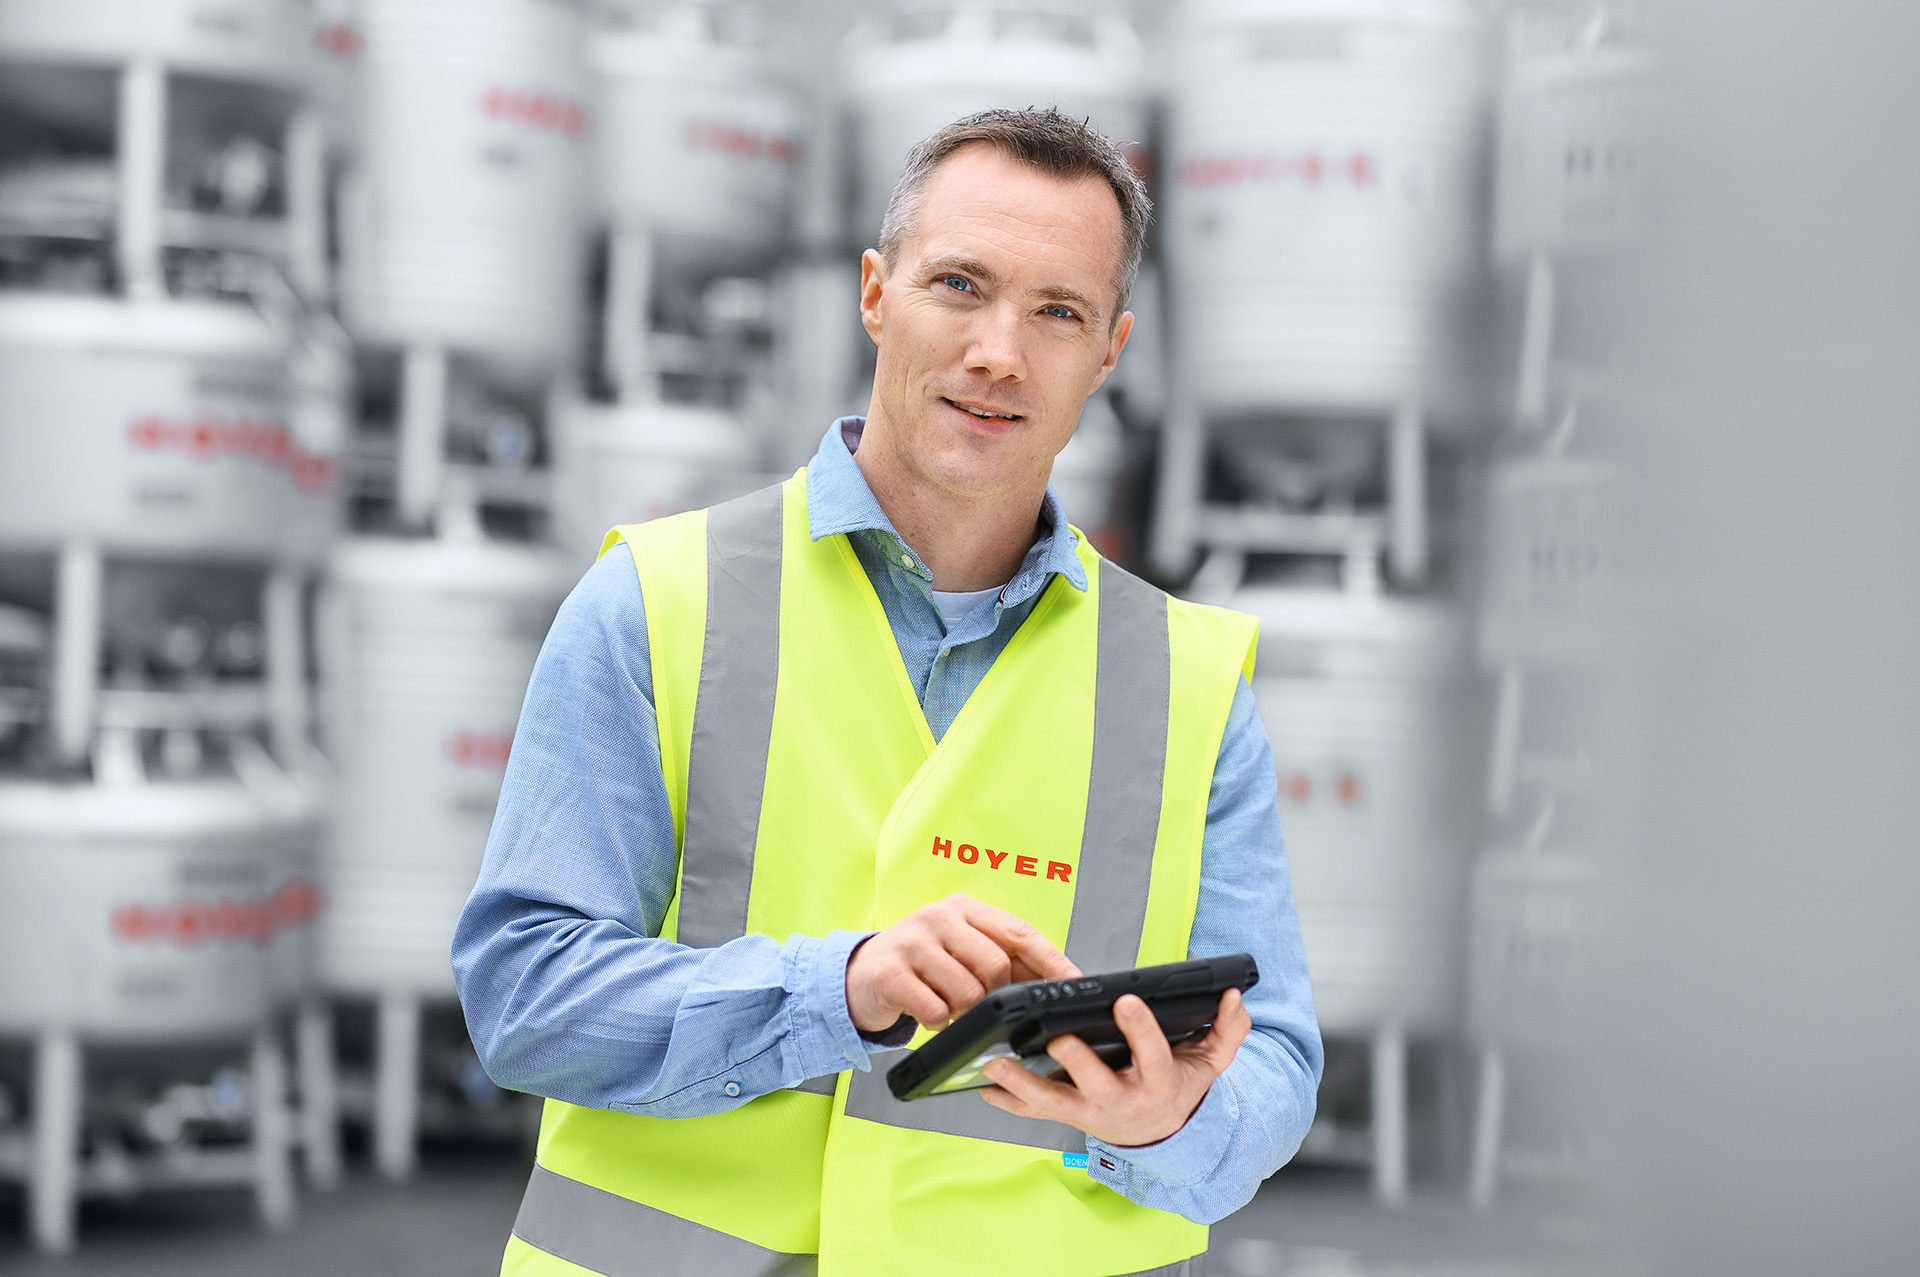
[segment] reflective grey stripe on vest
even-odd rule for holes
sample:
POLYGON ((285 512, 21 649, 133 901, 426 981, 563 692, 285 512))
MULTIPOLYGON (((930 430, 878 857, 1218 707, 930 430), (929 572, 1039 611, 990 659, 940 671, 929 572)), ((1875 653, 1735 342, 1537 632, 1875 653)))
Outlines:
MULTIPOLYGON (((1100 563, 1095 701, 1089 798, 1065 952, 1084 971, 1122 970, 1136 965, 1145 920, 1162 797, 1170 707, 1171 658, 1166 595, 1104 559, 1100 563)), ((900 1127, 1070 1152, 1085 1152, 1085 1135, 1066 1125, 1009 1115, 969 1092, 904 1102, 895 1101, 883 1075, 902 1052, 875 1056, 872 1071, 852 1074, 846 1111, 849 1115, 900 1127)))
POLYGON ((1064 949, 1081 971, 1114 971, 1135 967, 1144 928, 1161 807, 1170 716, 1171 664, 1167 595, 1103 558, 1100 563, 1095 701, 1090 785, 1072 914, 1064 949))
POLYGON ((808 1079, 790 1089, 802 1092, 832 1097, 836 1092, 838 1073, 833 1073, 808 1079))
POLYGON ((777 485, 713 507, 708 516, 707 605, 703 654, 691 735, 677 940, 696 948, 714 947, 745 934, 754 856, 771 734, 778 661, 783 489, 777 485))
POLYGON ((815 1256, 783 1254, 535 1166, 512 1233, 541 1251, 608 1277, 796 1277, 816 1271, 815 1256))
POLYGON ((1204 1277, 1206 1266, 1206 1251, 1177 1263, 1125 1275, 1125 1277, 1204 1277))

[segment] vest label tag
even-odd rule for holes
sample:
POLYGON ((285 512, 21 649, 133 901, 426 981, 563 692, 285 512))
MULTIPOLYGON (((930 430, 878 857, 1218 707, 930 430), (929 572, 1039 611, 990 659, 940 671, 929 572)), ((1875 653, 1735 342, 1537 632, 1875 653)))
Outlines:
POLYGON ((1089 1164, 1089 1155, 1085 1153, 1063 1152, 1062 1156, 1063 1164, 1067 1167, 1085 1169, 1089 1164))

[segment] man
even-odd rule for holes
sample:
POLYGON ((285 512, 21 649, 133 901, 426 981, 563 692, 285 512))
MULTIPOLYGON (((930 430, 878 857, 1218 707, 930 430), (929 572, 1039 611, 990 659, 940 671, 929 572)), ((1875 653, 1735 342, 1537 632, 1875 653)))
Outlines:
POLYGON ((1088 397, 1115 367, 1133 325, 1125 306, 1150 211, 1144 187, 1105 137, 1054 112, 988 112, 954 124, 915 149, 862 271, 862 318, 879 351, 869 415, 833 423, 809 467, 783 486, 705 511, 618 530, 558 616, 532 680, 482 872, 455 937, 454 963, 475 1047, 498 1083, 549 1096, 538 1161, 505 1258, 508 1273, 933 1274, 1026 1271, 1085 1277, 1197 1271, 1209 1222, 1235 1210, 1296 1148, 1311 1118, 1322 1060, 1278 829, 1272 760, 1246 685, 1255 631, 1250 619, 1170 599, 1101 559, 1070 527, 1046 480, 1088 397), (1050 1044, 1072 1086, 995 1061, 990 1090, 899 1104, 884 1087, 884 1055, 1009 981, 1244 950, 1258 959, 1261 983, 1222 998, 1211 1035, 1173 1049, 1137 998, 1119 1004, 1136 1062, 1115 1073, 1073 1037, 1050 1044))

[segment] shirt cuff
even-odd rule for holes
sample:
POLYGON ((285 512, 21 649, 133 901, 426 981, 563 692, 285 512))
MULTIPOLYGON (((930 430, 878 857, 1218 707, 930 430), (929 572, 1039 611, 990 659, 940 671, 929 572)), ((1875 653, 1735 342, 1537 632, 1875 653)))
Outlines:
POLYGON ((787 943, 788 991, 795 995, 791 1036, 801 1080, 855 1068, 868 1070, 870 1055, 887 1047, 864 1039, 852 1022, 846 999, 846 969, 854 948, 874 933, 837 930, 820 939, 795 934, 787 943))
POLYGON ((1211 1179, 1221 1164, 1239 1120, 1239 1101, 1231 1086, 1224 1083, 1224 1075, 1216 1079, 1204 1099, 1180 1130, 1157 1143, 1136 1147, 1114 1147, 1090 1136, 1087 1141, 1089 1176, 1124 1195, 1141 1178, 1169 1189, 1193 1187, 1211 1179))

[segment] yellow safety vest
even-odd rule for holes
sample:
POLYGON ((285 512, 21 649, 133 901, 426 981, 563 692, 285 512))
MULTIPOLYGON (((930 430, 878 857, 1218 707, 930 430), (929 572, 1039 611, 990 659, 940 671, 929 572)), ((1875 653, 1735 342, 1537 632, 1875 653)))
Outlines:
MULTIPOLYGON (((680 841, 679 885, 661 934, 703 948, 752 932, 777 937, 885 927, 930 902, 961 891, 1027 918, 1086 971, 1186 958, 1212 772, 1237 681, 1251 672, 1257 626, 1240 614, 1174 600, 1101 558, 1075 530, 1090 589, 1055 578, 942 738, 935 743, 879 601, 845 535, 810 538, 804 470, 782 485, 710 509, 613 530, 633 548, 646 614, 662 770, 680 841)), ((724 1276, 814 1272, 830 1277, 973 1275, 1007 1268, 1070 1277, 1196 1272, 1208 1230, 1177 1215, 1139 1206, 1088 1177, 1085 1136, 1064 1125, 1010 1117, 970 1093, 900 1104, 887 1089, 883 1055, 872 1068, 812 1080, 708 1117, 662 1119, 547 1102, 533 1176, 506 1252, 502 1273, 724 1276)))

